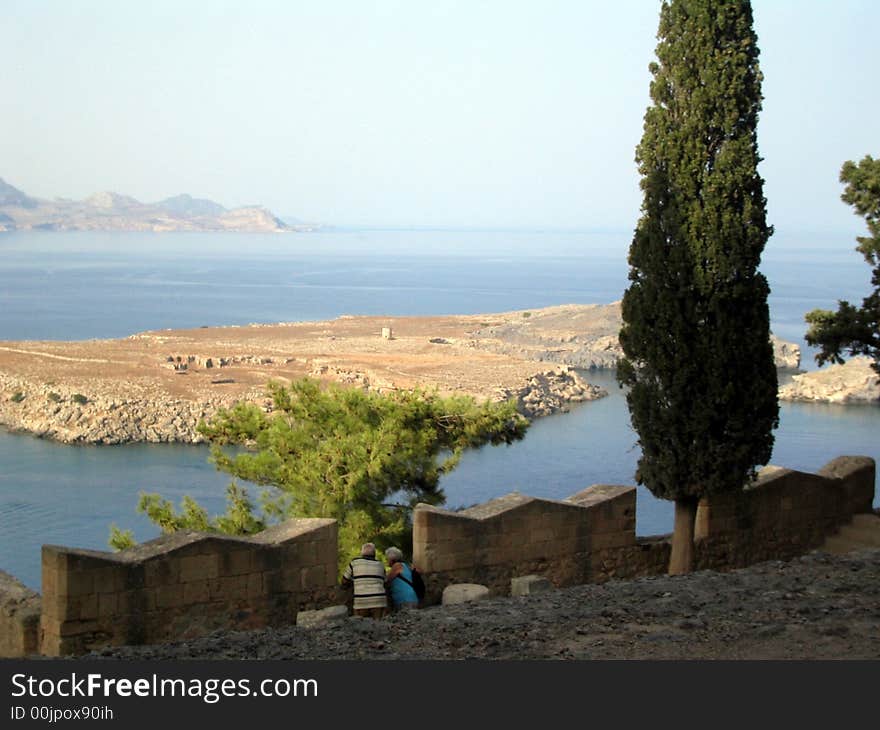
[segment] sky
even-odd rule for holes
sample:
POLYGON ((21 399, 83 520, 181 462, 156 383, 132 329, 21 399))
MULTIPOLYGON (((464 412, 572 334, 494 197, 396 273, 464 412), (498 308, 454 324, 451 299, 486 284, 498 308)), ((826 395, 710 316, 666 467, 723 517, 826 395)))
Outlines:
MULTIPOLYGON (((280 215, 335 225, 632 230, 642 201, 633 151, 640 140, 656 40, 659 3, 654 0, 433 0, 429 3, 410 0, 268 0, 192 2, 173 0, 2 0, 0 67, 0 178, 34 196, 80 198, 109 189, 149 202, 185 192, 233 207, 260 203, 280 215)), ((839 169, 844 160, 880 155, 880 100, 875 81, 880 62, 880 4, 872 0, 753 0, 766 97, 758 131, 769 220, 778 230, 862 233, 863 224, 840 199, 839 169)))

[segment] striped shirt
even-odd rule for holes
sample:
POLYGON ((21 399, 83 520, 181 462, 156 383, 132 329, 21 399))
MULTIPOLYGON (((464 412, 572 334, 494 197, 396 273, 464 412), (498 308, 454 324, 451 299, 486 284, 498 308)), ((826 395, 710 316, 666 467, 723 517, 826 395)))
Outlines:
POLYGON ((343 574, 343 580, 354 582, 354 596, 353 609, 383 608, 388 606, 385 587, 385 570, 383 564, 374 558, 358 557, 351 561, 343 574))

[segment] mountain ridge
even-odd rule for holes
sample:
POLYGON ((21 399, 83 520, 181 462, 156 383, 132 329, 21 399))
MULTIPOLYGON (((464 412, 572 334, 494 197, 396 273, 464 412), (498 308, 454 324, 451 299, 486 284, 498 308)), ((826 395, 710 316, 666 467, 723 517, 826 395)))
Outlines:
POLYGON ((110 191, 98 192, 81 201, 58 198, 52 201, 32 197, 0 178, 0 232, 18 230, 79 231, 141 231, 164 232, 178 231, 289 232, 298 229, 286 223, 265 207, 258 205, 228 209, 212 200, 199 198, 183 193, 152 203, 143 203, 130 196, 110 191))

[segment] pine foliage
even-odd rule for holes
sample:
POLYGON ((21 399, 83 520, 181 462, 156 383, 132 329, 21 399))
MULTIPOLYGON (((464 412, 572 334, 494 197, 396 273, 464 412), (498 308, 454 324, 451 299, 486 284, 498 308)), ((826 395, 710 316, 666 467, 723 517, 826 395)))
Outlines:
POLYGON ((880 159, 875 160, 868 154, 858 164, 848 160, 842 167, 839 181, 847 185, 841 197, 844 202, 852 206, 857 214, 865 218, 869 235, 857 238, 859 243, 857 249, 873 269, 871 282, 874 289, 863 301, 861 307, 857 307, 846 301, 838 301, 838 311, 814 310, 806 315, 806 320, 810 327, 805 337, 808 344, 822 348, 815 358, 820 365, 827 361, 843 363, 842 353, 867 355, 873 359, 872 369, 880 376, 880 159))
POLYGON ((419 502, 437 505, 445 501, 439 478, 456 466, 464 450, 488 444, 509 444, 523 437, 529 422, 516 412, 515 403, 481 403, 464 396, 441 397, 436 393, 417 390, 380 394, 331 385, 324 389, 316 380, 303 379, 286 386, 270 382, 271 409, 243 403, 217 413, 210 423, 200 424, 199 430, 212 444, 212 459, 219 470, 264 488, 258 516, 245 490, 233 484, 227 494, 229 508, 224 516, 212 520, 191 498, 185 498, 180 513, 158 495, 142 495, 139 509, 166 532, 187 528, 236 534, 254 533, 271 522, 291 517, 324 517, 338 520, 340 553, 345 563, 363 542, 372 541, 379 547, 408 544, 412 509, 419 502))

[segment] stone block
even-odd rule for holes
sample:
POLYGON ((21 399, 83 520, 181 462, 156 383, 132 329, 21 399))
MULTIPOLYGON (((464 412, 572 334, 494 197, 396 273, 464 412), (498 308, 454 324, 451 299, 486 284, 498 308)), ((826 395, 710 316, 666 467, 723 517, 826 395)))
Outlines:
POLYGON ((295 555, 300 565, 307 566, 316 565, 318 562, 318 552, 316 543, 313 541, 303 541, 296 545, 295 555))
POLYGON ((209 580, 203 580, 201 581, 193 581, 183 584, 184 604, 191 605, 209 602, 209 580))
MULTIPOLYGON (((98 595, 98 618, 108 618, 116 615, 118 608, 118 595, 115 593, 102 593, 98 595)), ((87 617, 81 614, 81 618, 85 619, 87 617)))
POLYGON ((44 618, 52 619, 54 621, 62 621, 79 618, 80 598, 73 598, 59 594, 42 596, 41 611, 44 618))
POLYGON ((146 608, 146 599, 143 591, 137 590, 127 590, 118 594, 118 604, 117 609, 120 615, 129 615, 142 613, 146 608))
POLYGON ((257 598, 263 596, 263 586, 262 573, 253 573, 247 576, 247 594, 248 598, 257 598))
POLYGON ((316 545, 316 562, 319 564, 336 566, 337 562, 338 549, 334 530, 333 535, 334 539, 320 540, 316 545))
POLYGON ((552 583, 545 577, 537 575, 529 575, 525 576, 515 577, 511 579, 511 596, 524 596, 548 591, 553 588, 552 583))
POLYGON ((323 609, 317 610, 299 611, 296 616, 296 625, 303 628, 314 628, 344 621, 348 615, 348 608, 344 605, 334 605, 323 609))
POLYGON ((80 571, 68 571, 66 575, 66 580, 60 580, 59 583, 66 583, 64 593, 69 596, 81 596, 93 593, 95 592, 95 571, 91 570, 84 570, 80 571))
POLYGON ((201 555, 187 556, 180 559, 180 569, 179 582, 185 582, 198 581, 218 577, 219 573, 219 556, 215 554, 211 555, 201 555))
POLYGON ((427 573, 434 572, 442 572, 471 569, 475 566, 475 554, 473 550, 458 554, 443 551, 439 551, 429 560, 419 564, 419 569, 427 573))
POLYGON ((180 570, 180 565, 179 561, 163 556, 145 563, 144 568, 144 578, 145 586, 152 587, 167 585, 178 582, 180 570))
POLYGON ((94 578, 95 592, 100 593, 116 593, 124 589, 126 582, 126 566, 121 565, 99 568, 94 571, 94 578))
POLYGON ((612 532, 599 534, 592 536, 590 544, 593 551, 627 546, 635 543, 635 536, 627 532, 617 531, 619 532, 612 532))
POLYGON ((61 622, 58 628, 58 634, 62 639, 72 637, 76 637, 83 634, 89 634, 100 630, 100 624, 97 620, 85 621, 72 620, 61 622))
POLYGON ((158 586, 155 591, 157 608, 162 609, 179 607, 185 605, 183 586, 177 584, 165 586, 158 586))
POLYGON ((248 574, 243 575, 227 576, 209 582, 209 595, 212 600, 234 601, 247 598, 248 584, 248 574))
POLYGON ((232 550, 222 555, 220 561, 220 574, 224 576, 236 576, 249 573, 252 569, 252 551, 249 549, 232 550))
POLYGON ((557 536, 556 531, 551 528, 531 528, 528 533, 528 544, 539 543, 555 540, 557 536))
POLYGON ((447 586, 443 591, 442 600, 442 605, 452 605, 476 601, 485 599, 489 597, 490 591, 488 587, 484 585, 468 583, 461 583, 447 586))
POLYGON ((80 597, 78 600, 79 604, 79 619, 96 619, 99 615, 99 598, 98 594, 93 593, 88 595, 80 597))
POLYGON ((301 578, 300 589, 307 590, 324 587, 326 585, 327 573, 325 566, 310 566, 302 569, 300 574, 301 578))

